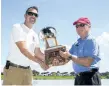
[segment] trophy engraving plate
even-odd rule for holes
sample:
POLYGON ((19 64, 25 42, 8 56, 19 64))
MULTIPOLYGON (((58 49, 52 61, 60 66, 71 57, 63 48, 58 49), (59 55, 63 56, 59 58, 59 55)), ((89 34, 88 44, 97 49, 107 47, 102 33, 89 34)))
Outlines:
POLYGON ((60 64, 60 65, 64 63, 62 62, 65 62, 65 59, 60 56, 59 53, 60 50, 63 51, 67 50, 66 49, 66 47, 61 45, 57 46, 54 47, 50 48, 49 48, 45 50, 45 63, 49 65, 52 64, 53 59, 58 59, 60 64))

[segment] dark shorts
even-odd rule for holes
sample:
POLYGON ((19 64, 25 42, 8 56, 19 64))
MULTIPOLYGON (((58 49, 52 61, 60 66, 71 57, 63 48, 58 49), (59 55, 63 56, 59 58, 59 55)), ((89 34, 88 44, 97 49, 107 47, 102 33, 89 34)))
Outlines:
POLYGON ((73 84, 78 85, 101 85, 101 81, 99 72, 97 71, 93 72, 83 72, 76 75, 75 79, 75 83, 73 84))

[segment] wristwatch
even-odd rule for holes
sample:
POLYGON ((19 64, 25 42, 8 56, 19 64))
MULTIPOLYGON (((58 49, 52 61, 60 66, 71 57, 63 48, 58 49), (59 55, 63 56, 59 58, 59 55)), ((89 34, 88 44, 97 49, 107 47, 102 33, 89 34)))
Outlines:
POLYGON ((66 59, 68 60, 72 60, 72 55, 68 55, 70 56, 66 59))

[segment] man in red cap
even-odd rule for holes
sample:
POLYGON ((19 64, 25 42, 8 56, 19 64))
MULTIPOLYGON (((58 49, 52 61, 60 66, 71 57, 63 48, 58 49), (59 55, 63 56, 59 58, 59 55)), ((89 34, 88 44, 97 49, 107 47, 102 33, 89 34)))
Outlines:
POLYGON ((91 26, 91 24, 88 18, 81 17, 83 18, 80 18, 72 24, 75 25, 77 33, 80 37, 72 46, 70 50, 68 51, 70 52, 64 52, 60 51, 60 55, 64 58, 69 59, 67 60, 72 60, 73 62, 73 67, 75 74, 76 72, 75 85, 101 85, 101 80, 99 76, 99 71, 98 73, 99 69, 98 63, 101 59, 100 58, 99 50, 99 46, 95 40, 95 39, 91 37, 89 33, 91 26))

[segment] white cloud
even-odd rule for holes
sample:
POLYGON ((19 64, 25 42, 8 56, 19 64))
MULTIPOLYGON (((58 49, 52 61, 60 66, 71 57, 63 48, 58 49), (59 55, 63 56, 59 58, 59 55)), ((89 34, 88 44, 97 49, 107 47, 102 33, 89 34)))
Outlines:
POLYGON ((102 35, 98 36, 96 39, 98 43, 100 46, 101 59, 100 66, 100 71, 102 72, 109 71, 109 65, 108 67, 109 57, 109 33, 105 32, 103 32, 102 35))

